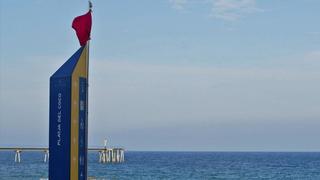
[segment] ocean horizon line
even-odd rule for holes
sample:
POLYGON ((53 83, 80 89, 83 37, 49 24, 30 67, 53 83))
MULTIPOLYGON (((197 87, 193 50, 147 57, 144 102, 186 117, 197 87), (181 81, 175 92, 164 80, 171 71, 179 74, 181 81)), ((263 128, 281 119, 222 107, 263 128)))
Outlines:
MULTIPOLYGON (((173 152, 192 153, 320 153, 320 150, 187 150, 160 150, 151 150, 127 149, 124 147, 120 147, 122 148, 127 152, 173 152)), ((41 148, 46 149, 49 147, 43 146, 0 146, 0 152, 3 151, 12 151, 10 150, 4 150, 7 148, 13 149, 26 148, 41 148)), ((90 149, 97 148, 103 148, 105 147, 99 146, 92 146, 88 148, 90 149)), ((106 148, 115 148, 112 146, 110 146, 106 148)))

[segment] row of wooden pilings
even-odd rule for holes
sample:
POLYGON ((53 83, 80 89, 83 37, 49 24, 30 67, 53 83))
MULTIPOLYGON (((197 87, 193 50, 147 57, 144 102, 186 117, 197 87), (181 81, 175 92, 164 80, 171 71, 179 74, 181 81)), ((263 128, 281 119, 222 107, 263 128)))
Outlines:
POLYGON ((119 163, 124 162, 124 149, 120 148, 109 149, 105 148, 105 149, 99 151, 99 162, 102 163, 119 163))
MULTIPOLYGON (((124 149, 122 148, 92 148, 94 149, 89 149, 89 151, 98 151, 99 153, 99 162, 102 163, 120 163, 124 162, 124 149)), ((39 148, 30 150, 31 149, 26 150, 22 148, 23 149, 14 149, 15 153, 14 161, 18 163, 22 162, 21 161, 21 153, 24 151, 43 151, 44 153, 44 157, 43 162, 45 163, 49 161, 49 150, 47 149, 43 149, 39 148)), ((7 149, 7 150, 12 148, 4 148, 7 149)))
MULTIPOLYGON (((15 149, 15 156, 14 161, 20 163, 21 161, 21 156, 22 150, 17 149, 16 151, 15 149)), ((43 162, 46 163, 49 159, 49 151, 48 150, 44 150, 44 158, 43 162)))

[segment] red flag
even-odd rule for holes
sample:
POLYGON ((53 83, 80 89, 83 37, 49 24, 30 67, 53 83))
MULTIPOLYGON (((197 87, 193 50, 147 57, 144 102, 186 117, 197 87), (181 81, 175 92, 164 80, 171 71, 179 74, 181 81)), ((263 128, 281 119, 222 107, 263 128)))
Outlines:
POLYGON ((91 31, 92 21, 91 10, 85 14, 80 16, 79 16, 74 19, 72 23, 72 28, 75 29, 77 36, 79 40, 81 46, 84 46, 89 39, 90 39, 90 35, 91 31))

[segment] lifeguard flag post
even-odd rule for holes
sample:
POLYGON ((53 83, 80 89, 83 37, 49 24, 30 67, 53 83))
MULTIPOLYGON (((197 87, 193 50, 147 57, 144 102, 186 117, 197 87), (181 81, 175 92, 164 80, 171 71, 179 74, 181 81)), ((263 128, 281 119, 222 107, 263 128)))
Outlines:
POLYGON ((50 153, 49 162, 49 180, 87 180, 87 161, 88 139, 88 78, 89 56, 89 42, 92 23, 91 10, 92 6, 89 1, 89 11, 84 15, 76 17, 73 21, 72 26, 75 30, 81 46, 50 78, 50 95, 49 99, 50 103, 49 108, 49 149, 50 153))

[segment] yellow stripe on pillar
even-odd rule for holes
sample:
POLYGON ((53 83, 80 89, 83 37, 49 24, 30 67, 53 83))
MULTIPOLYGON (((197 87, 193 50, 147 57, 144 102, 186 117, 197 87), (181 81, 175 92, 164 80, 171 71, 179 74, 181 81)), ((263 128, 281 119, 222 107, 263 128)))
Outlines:
POLYGON ((88 74, 87 69, 87 59, 88 47, 86 44, 86 46, 82 52, 82 53, 72 74, 72 78, 71 99, 71 140, 70 165, 70 179, 73 180, 78 180, 78 175, 79 169, 78 165, 79 159, 79 79, 80 77, 87 78, 88 74))

